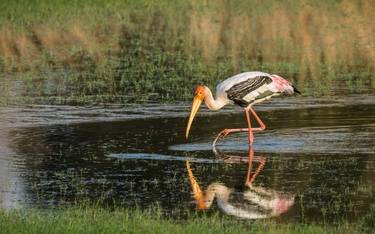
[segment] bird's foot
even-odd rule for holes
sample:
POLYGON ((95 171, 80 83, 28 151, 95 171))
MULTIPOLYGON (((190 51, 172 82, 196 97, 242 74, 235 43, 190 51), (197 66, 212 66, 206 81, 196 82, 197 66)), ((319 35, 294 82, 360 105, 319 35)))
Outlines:
POLYGON ((225 129, 223 130, 217 135, 216 139, 218 140, 222 140, 228 135, 231 133, 231 129, 225 129))
MULTIPOLYGON (((235 128, 233 129, 225 129, 220 132, 217 136, 213 142, 212 146, 215 147, 215 146, 217 142, 222 140, 228 135, 233 133, 242 132, 246 132, 250 130, 247 128, 235 128)), ((250 144, 252 147, 252 142, 254 141, 254 137, 252 136, 251 144, 250 144)), ((250 136, 249 138, 249 143, 250 141, 250 136)), ((257 130, 259 129, 255 129, 253 130, 257 130)))
POLYGON ((221 131, 217 136, 213 142, 212 147, 213 145, 214 153, 215 151, 215 147, 217 142, 223 140, 230 132, 231 134, 231 129, 225 129, 221 131))
POLYGON ((219 133, 219 135, 220 139, 222 139, 228 135, 232 132, 231 129, 224 129, 223 131, 219 133))

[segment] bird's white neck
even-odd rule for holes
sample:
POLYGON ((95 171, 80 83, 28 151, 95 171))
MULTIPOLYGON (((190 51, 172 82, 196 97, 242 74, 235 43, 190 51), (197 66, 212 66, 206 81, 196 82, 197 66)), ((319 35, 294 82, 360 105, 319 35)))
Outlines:
POLYGON ((216 110, 220 109, 227 104, 227 102, 219 97, 218 96, 215 100, 213 97, 211 90, 207 87, 205 85, 206 94, 205 99, 205 103, 207 107, 211 110, 216 110))

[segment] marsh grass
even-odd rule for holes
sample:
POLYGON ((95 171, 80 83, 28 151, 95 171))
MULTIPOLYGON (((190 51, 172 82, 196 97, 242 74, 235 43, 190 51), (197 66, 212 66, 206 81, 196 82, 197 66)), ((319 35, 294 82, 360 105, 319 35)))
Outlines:
POLYGON ((82 1, 77 0, 63 1, 34 0, 26 2, 4 0, 0 4, 2 11, 0 15, 0 72, 14 82, 2 90, 9 95, 17 88, 17 101, 59 103, 116 102, 141 100, 154 101, 177 101, 190 99, 192 86, 202 82, 213 88, 218 81, 241 71, 260 70, 280 74, 295 82, 305 94, 312 95, 372 92, 375 86, 373 73, 375 61, 375 29, 372 21, 375 4, 370 0, 346 1, 270 1, 244 0, 225 1, 171 1, 136 0, 82 1))
POLYGON ((345 223, 333 226, 318 224, 283 224, 273 220, 261 220, 253 221, 239 220, 226 216, 222 216, 218 213, 192 213, 187 216, 185 220, 177 220, 167 216, 163 215, 161 209, 157 207, 146 210, 141 210, 137 208, 132 210, 122 209, 109 209, 92 206, 83 205, 78 206, 47 211, 35 210, 26 210, 0 211, 0 227, 3 233, 250 233, 352 233, 356 233, 360 231, 366 231, 360 225, 356 225, 345 223))

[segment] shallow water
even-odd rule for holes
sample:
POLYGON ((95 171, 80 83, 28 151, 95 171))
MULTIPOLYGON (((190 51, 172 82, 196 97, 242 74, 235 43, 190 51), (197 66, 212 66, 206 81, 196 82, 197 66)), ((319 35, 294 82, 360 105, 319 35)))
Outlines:
POLYGON ((220 112, 211 113, 203 108, 193 124, 190 140, 186 141, 184 137, 188 104, 174 105, 76 107, 64 106, 33 106, 0 108, 0 202, 4 208, 25 207, 53 208, 57 205, 69 204, 82 200, 101 200, 105 203, 126 207, 135 206, 148 207, 158 203, 165 212, 180 216, 186 212, 196 209, 197 197, 193 196, 193 188, 199 187, 203 192, 213 189, 216 199, 208 209, 215 210, 231 215, 237 211, 242 217, 260 214, 265 217, 276 217, 288 221, 331 221, 344 220, 355 221, 373 212, 375 203, 375 96, 354 96, 342 98, 338 97, 321 99, 303 98, 277 99, 255 107, 267 126, 266 132, 256 133, 254 148, 255 161, 252 166, 250 175, 254 175, 258 167, 259 172, 254 180, 251 188, 245 185, 247 180, 249 152, 245 133, 231 135, 218 145, 219 154, 212 153, 211 142, 219 131, 227 127, 242 127, 245 123, 244 115, 240 109, 227 108, 220 112), (266 192, 271 195, 254 198, 256 190, 266 192), (221 195, 230 190, 230 198, 226 201, 221 195), (265 208, 258 204, 259 200, 270 206, 265 208), (264 167, 259 168, 260 161, 264 163, 264 167))

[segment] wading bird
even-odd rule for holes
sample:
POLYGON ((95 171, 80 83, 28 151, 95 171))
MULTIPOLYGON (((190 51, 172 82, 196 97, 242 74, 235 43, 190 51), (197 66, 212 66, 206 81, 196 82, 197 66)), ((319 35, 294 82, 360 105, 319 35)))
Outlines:
POLYGON ((211 91, 208 87, 201 85, 197 86, 195 90, 195 97, 194 97, 186 131, 186 138, 188 138, 192 122, 202 102, 205 101, 206 106, 211 110, 216 110, 221 109, 224 105, 236 104, 244 108, 246 116, 248 128, 226 129, 219 133, 213 143, 213 148, 218 139, 221 139, 231 133, 238 132, 248 132, 249 145, 252 145, 254 140, 253 131, 261 131, 265 129, 265 125, 252 108, 252 105, 268 100, 273 96, 277 96, 283 93, 289 94, 300 93, 289 81, 278 75, 272 75, 262 72, 254 71, 256 72, 247 72, 238 74, 227 79, 217 85, 216 90, 216 99, 214 99, 211 91), (260 126, 256 128, 251 127, 250 115, 249 111, 253 115, 260 126))

